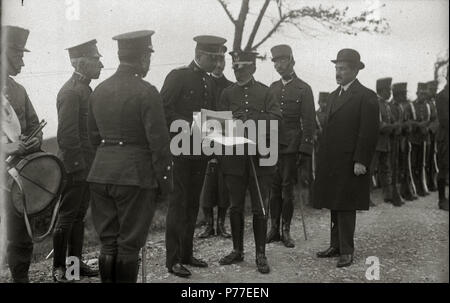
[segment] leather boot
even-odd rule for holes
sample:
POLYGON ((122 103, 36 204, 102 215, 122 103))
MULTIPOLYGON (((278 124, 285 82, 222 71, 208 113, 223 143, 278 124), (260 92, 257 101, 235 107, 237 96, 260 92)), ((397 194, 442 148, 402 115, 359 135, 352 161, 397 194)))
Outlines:
POLYGON ((100 254, 99 259, 98 257, 100 275, 102 284, 103 283, 115 283, 116 281, 116 277, 115 273, 116 267, 116 255, 100 254))
POLYGON ((68 256, 74 256, 78 258, 80 263, 80 276, 91 277, 98 276, 99 273, 98 270, 93 269, 82 261, 82 252, 84 240, 84 236, 85 226, 83 221, 78 221, 73 223, 68 244, 68 256))
POLYGON ((295 243, 294 242, 290 235, 290 222, 286 221, 283 220, 282 225, 282 242, 284 243, 285 247, 291 248, 295 247, 295 243))
POLYGON ((213 209, 208 207, 204 207, 203 210, 204 216, 205 214, 205 219, 206 223, 204 231, 200 234, 199 234, 198 238, 208 238, 214 236, 215 233, 213 228, 214 224, 213 209))
POLYGON ((404 202, 400 194, 400 193, 399 189, 398 184, 396 184, 392 186, 393 190, 392 191, 392 204, 395 206, 400 206, 404 204, 404 202))
POLYGON ((270 267, 269 267, 267 259, 265 255, 266 236, 267 230, 267 219, 256 216, 253 216, 253 227, 255 243, 256 258, 256 262, 257 268, 259 272, 265 274, 270 272, 270 267))
POLYGON ((54 230, 53 237, 53 264, 52 273, 53 281, 59 283, 65 283, 70 282, 65 278, 66 268, 66 260, 67 240, 69 231, 63 228, 58 227, 58 228, 54 230))
POLYGON ((448 211, 449 209, 449 202, 447 197, 446 199, 446 192, 445 194, 446 184, 446 180, 444 179, 439 179, 437 182, 438 192, 438 196, 439 202, 438 200, 438 205, 440 209, 448 211))
POLYGON ((383 186, 382 189, 383 194, 384 202, 389 203, 393 203, 393 199, 392 194, 393 190, 392 189, 392 185, 385 185, 387 186, 383 186))
POLYGON ((217 235, 222 237, 225 238, 230 238, 231 236, 232 235, 228 233, 225 228, 225 219, 227 210, 228 209, 219 207, 218 210, 217 226, 216 231, 217 229, 217 235))
POLYGON ((116 283, 136 283, 139 269, 139 263, 138 258, 132 258, 128 257, 124 258, 118 257, 116 261, 115 266, 116 283))
POLYGON ((234 212, 230 212, 230 217, 231 229, 233 245, 233 251, 219 260, 219 264, 224 265, 228 265, 239 262, 243 261, 244 258, 243 245, 244 219, 242 214, 234 212))
POLYGON ((277 241, 281 241, 280 230, 280 218, 271 218, 271 227, 266 239, 266 243, 276 242, 277 241))

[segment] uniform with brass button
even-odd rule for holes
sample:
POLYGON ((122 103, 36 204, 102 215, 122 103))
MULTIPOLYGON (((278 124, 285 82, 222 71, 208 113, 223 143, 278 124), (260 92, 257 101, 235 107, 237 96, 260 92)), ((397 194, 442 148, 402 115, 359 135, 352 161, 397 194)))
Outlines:
POLYGON ((116 72, 109 78, 98 85, 89 98, 88 131, 90 141, 96 149, 96 154, 87 179, 90 183, 92 200, 92 215, 95 227, 101 242, 99 261, 99 269, 102 282, 136 282, 139 267, 138 262, 139 251, 144 246, 156 206, 156 202, 158 193, 166 194, 172 190, 172 161, 169 148, 170 140, 161 97, 156 88, 149 83, 143 80, 149 69, 151 54, 153 50, 151 39, 154 31, 145 30, 122 34, 112 38, 118 42, 118 53, 120 64, 116 72))
POLYGON ((427 101, 430 108, 429 140, 427 143, 426 166, 427 184, 429 191, 433 192, 437 191, 437 177, 438 173, 437 160, 437 149, 436 136, 439 125, 439 122, 437 117, 436 98, 437 94, 438 82, 433 80, 428 82, 427 81, 428 95, 427 101))
POLYGON ((388 102, 391 95, 391 90, 392 78, 385 78, 377 79, 376 86, 377 93, 378 95, 380 127, 376 150, 371 167, 372 174, 376 174, 376 178, 381 188, 382 188, 383 198, 385 202, 392 203, 397 206, 401 206, 401 201, 397 199, 394 202, 393 195, 391 157, 391 146, 390 137, 394 129, 394 121, 390 106, 388 102))
POLYGON ((66 255, 78 257, 80 263, 80 276, 98 276, 98 271, 92 269, 81 260, 84 235, 84 220, 89 204, 89 186, 86 180, 95 152, 88 139, 87 127, 88 105, 88 100, 92 90, 89 85, 92 79, 97 79, 103 66, 100 60, 101 55, 98 51, 95 39, 90 41, 68 48, 69 57, 75 70, 71 77, 60 90, 57 97, 58 128, 57 132, 58 154, 64 165, 68 176, 68 181, 62 195, 62 201, 53 235, 54 256, 53 261, 53 279, 58 282, 66 282, 65 275, 65 265, 66 255))
POLYGON ((427 180, 426 173, 426 161, 427 147, 429 144, 430 139, 429 132, 429 127, 431 120, 431 110, 427 101, 428 95, 428 88, 426 83, 418 83, 417 90, 417 98, 413 103, 413 108, 415 116, 415 126, 412 131, 410 138, 412 147, 411 156, 411 161, 414 181, 418 196, 425 196, 429 195, 429 192, 426 180, 427 180))
MULTIPOLYGON (((2 126, 2 146, 6 156, 23 156, 40 150, 40 146, 42 141, 42 132, 40 132, 30 145, 24 145, 23 140, 24 136, 30 135, 39 125, 39 121, 34 108, 24 87, 15 81, 11 76, 15 76, 19 74, 24 65, 23 58, 24 52, 30 52, 25 47, 29 34, 29 30, 14 26, 2 26, 1 31, 2 32, 1 57, 7 59, 7 62, 2 62, 1 66, 6 69, 7 76, 2 83, 2 116, 1 120, 2 126)), ((3 195, 5 199, 5 206, 7 238, 8 242, 6 255, 7 261, 12 278, 15 283, 24 283, 29 282, 28 272, 31 261, 33 250, 33 243, 28 233, 23 214, 18 213, 12 203, 13 199, 11 190, 6 189, 3 195)))
MULTIPOLYGON (((219 161, 225 175, 225 181, 229 194, 231 204, 230 211, 230 217, 233 246, 233 251, 218 261, 223 265, 227 265, 242 261, 244 257, 244 209, 246 192, 249 188, 253 217, 253 227, 256 255, 256 263, 258 270, 262 273, 268 273, 270 270, 265 253, 267 225, 267 219, 260 204, 261 203, 267 208, 270 185, 275 171, 275 166, 263 166, 259 165, 258 157, 247 155, 232 155, 228 156, 220 156, 219 161), (255 168, 256 176, 253 172, 251 160, 255 168)), ((219 110, 232 111, 234 119, 245 121, 252 120, 256 122, 263 120, 269 125, 270 120, 280 120, 281 116, 279 101, 270 92, 267 86, 257 81, 253 77, 256 67, 256 53, 250 52, 232 51, 233 68, 238 82, 230 86, 224 90, 219 102, 219 110)))
POLYGON ((390 103, 392 112, 398 119, 397 121, 400 125, 400 132, 396 132, 393 139, 399 142, 394 144, 398 144, 398 151, 397 156, 392 155, 393 179, 393 185, 399 183, 400 191, 400 196, 407 201, 417 200, 417 196, 415 186, 413 180, 411 166, 411 145, 409 141, 409 137, 412 129, 413 115, 412 104, 407 98, 407 83, 405 82, 392 84, 393 101, 390 103))
POLYGON ((279 101, 282 117, 279 130, 279 158, 270 193, 271 228, 267 237, 267 242, 282 241, 286 247, 295 247, 294 242, 290 234, 290 226, 294 208, 294 186, 297 180, 297 163, 301 172, 302 182, 309 183, 311 166, 310 164, 313 147, 315 120, 314 100, 311 87, 297 76, 294 70, 295 63, 291 47, 283 44, 275 46, 271 49, 272 57, 276 70, 283 77, 270 85, 270 93, 279 101), (280 238, 280 217, 282 222, 281 227, 282 234, 280 238))
MULTIPOLYGON (((193 256, 193 239, 199 207, 200 194, 204 180, 206 166, 208 160, 205 155, 193 155, 195 141, 194 136, 190 136, 190 151, 189 155, 174 156, 174 190, 169 196, 169 204, 166 221, 166 266, 169 272, 182 277, 187 277, 192 273, 182 264, 186 264, 196 267, 206 267, 207 263, 193 256)), ((161 90, 167 123, 170 125, 174 121, 179 120, 187 122, 189 126, 192 124, 194 112, 198 112, 202 109, 214 109, 215 93, 211 77, 207 73, 212 71, 215 67, 219 56, 224 55, 221 49, 227 40, 223 38, 214 36, 198 36, 193 39, 196 43, 195 59, 187 66, 172 70, 167 76, 161 90)), ((176 136, 179 132, 170 134, 176 136)))

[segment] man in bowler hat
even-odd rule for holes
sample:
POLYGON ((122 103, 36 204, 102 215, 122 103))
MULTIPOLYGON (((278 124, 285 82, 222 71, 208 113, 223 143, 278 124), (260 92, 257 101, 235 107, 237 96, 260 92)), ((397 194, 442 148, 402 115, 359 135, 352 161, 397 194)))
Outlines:
POLYGON ((352 49, 343 49, 338 52, 336 60, 331 61, 335 63, 336 75, 336 80, 339 86, 335 91, 330 94, 327 121, 320 139, 319 148, 317 174, 314 191, 314 207, 319 208, 328 208, 331 212, 331 242, 329 248, 316 254, 320 258, 340 257, 336 267, 350 266, 353 262, 354 244, 354 235, 356 220, 356 210, 368 210, 370 198, 370 165, 376 148, 379 126, 379 109, 376 93, 362 85, 357 78, 359 72, 364 66, 357 51, 352 49))

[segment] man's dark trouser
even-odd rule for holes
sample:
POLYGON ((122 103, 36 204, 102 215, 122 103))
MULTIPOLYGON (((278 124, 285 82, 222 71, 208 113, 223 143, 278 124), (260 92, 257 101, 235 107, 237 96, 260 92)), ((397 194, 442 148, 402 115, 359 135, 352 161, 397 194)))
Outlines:
POLYGON ((207 161, 204 159, 192 159, 175 157, 173 170, 174 188, 173 192, 169 194, 169 205, 166 220, 166 267, 169 269, 177 263, 189 263, 193 255, 193 238, 199 207, 199 200, 204 178, 207 161))
POLYGON ((206 208, 212 208, 216 206, 227 209, 230 205, 230 203, 224 179, 225 177, 221 168, 218 163, 209 163, 205 175, 203 193, 201 203, 201 207, 206 208))
POLYGON ((426 175, 424 175, 425 171, 425 155, 426 151, 424 151, 424 144, 412 144, 411 157, 411 161, 413 173, 413 177, 416 189, 418 194, 422 196, 427 195, 428 191, 426 187, 426 175))
POLYGON ((270 212, 272 223, 279 227, 280 216, 284 222, 289 225, 293 216, 294 204, 294 187, 297 180, 297 164, 296 166, 297 156, 296 152, 291 154, 280 154, 277 166, 277 170, 273 178, 270 194, 270 212))
MULTIPOLYGON (((93 222, 101 242, 101 255, 112 256, 115 261, 115 282, 136 282, 138 271, 138 259, 140 250, 145 244, 156 206, 156 194, 154 189, 142 188, 135 186, 131 186, 107 184, 91 183, 92 211, 93 222)), ((105 270, 100 266, 100 274, 105 270)))
POLYGON ((354 236, 356 221, 356 211, 341 211, 331 210, 331 225, 332 223, 331 232, 331 246, 339 250, 340 254, 353 254, 354 250, 354 236))
POLYGON ((12 204, 10 192, 4 192, 6 212, 7 236, 8 243, 7 248, 7 262, 14 282, 19 283, 24 283, 29 282, 28 277, 28 272, 31 261, 33 249, 33 243, 28 234, 24 220, 24 217, 17 212, 12 204))
POLYGON ((85 181, 75 181, 69 176, 69 181, 62 195, 62 202, 59 210, 58 217, 53 236, 54 252, 53 267, 65 267, 65 260, 67 247, 69 248, 68 255, 77 257, 81 260, 82 250, 84 238, 84 220, 89 204, 89 199, 90 195, 89 190, 89 184, 85 181))
MULTIPOLYGON (((253 217, 253 225, 256 253, 265 254, 265 250, 267 227, 267 219, 263 214, 256 185, 255 178, 250 172, 250 161, 246 161, 245 170, 244 175, 225 175, 225 180, 229 194, 231 204, 230 211, 230 217, 233 245, 233 249, 237 251, 243 252, 244 248, 243 244, 244 232, 244 217, 246 192, 249 188, 253 217)), ((257 177, 265 210, 267 212, 268 199, 269 191, 272 180, 272 175, 261 175, 257 177)))

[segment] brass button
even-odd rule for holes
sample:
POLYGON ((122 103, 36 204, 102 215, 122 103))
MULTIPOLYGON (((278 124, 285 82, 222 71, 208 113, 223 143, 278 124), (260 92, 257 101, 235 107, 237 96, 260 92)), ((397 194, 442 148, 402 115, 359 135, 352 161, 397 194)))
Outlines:
POLYGON ((166 180, 167 178, 167 176, 164 176, 163 179, 166 180))

